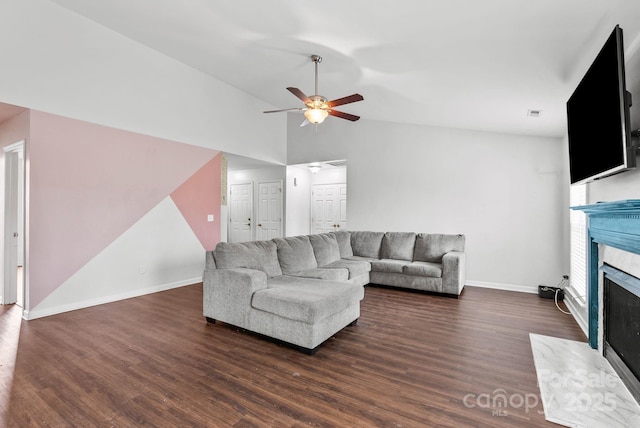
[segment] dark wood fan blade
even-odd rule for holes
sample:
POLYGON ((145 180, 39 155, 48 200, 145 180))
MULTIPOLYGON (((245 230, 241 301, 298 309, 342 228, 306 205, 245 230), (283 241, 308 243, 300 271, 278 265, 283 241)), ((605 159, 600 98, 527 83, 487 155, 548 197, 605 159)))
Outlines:
POLYGON ((311 101, 300 89, 292 87, 287 87, 287 91, 288 90, 306 104, 311 102, 311 101))
POLYGON ((356 121, 360 119, 360 117, 355 115, 334 110, 328 110, 329 114, 329 115, 333 116, 352 121, 356 121))
POLYGON ((266 111, 262 112, 264 113, 273 113, 278 112, 295 111, 299 111, 306 110, 306 108, 289 108, 287 109, 283 109, 266 111))
POLYGON ((326 103, 329 108, 360 101, 364 100, 363 96, 359 94, 354 94, 349 96, 341 98, 331 101, 329 101, 326 103))

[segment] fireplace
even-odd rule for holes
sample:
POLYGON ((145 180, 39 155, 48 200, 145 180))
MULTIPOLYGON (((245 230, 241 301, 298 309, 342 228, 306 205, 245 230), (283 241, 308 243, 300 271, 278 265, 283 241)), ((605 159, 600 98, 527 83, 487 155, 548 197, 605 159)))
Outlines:
POLYGON ((587 279, 588 338, 590 346, 599 350, 607 359, 619 375, 636 400, 640 403, 640 281, 640 218, 640 200, 625 200, 614 202, 607 202, 571 208, 584 211, 589 219, 587 254, 587 279))
POLYGON ((603 354, 613 367, 636 400, 640 403, 640 279, 605 264, 601 269, 604 273, 603 280, 603 354))

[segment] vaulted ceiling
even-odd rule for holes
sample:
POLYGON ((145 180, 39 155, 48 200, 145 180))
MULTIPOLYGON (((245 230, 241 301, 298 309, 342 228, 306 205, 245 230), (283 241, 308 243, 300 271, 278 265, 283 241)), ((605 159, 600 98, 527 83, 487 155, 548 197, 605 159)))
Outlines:
MULTIPOLYGON (((279 108, 297 107, 302 103, 284 88, 291 86, 298 87, 308 95, 314 93, 314 67, 309 58, 312 54, 322 55, 323 61, 319 66, 319 94, 332 99, 358 92, 364 96, 364 101, 341 107, 343 111, 359 115, 366 119, 542 136, 562 137, 566 128, 565 102, 616 24, 623 27, 627 57, 635 55, 640 43, 640 2, 636 0, 404 0, 392 1, 370 0, 276 1, 254 0, 51 0, 58 4, 244 91, 279 108), (527 117, 528 109, 543 110, 539 118, 527 117)), ((632 72, 640 77, 640 70, 627 70, 627 79, 632 72)))

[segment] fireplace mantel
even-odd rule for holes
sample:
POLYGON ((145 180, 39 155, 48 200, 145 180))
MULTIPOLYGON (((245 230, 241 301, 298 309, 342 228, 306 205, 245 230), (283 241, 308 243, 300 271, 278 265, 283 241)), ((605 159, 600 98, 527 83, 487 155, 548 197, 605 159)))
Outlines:
POLYGON ((589 343, 592 348, 598 348, 598 328, 599 302, 598 295, 599 275, 598 244, 617 248, 631 253, 640 254, 640 199, 633 199, 610 202, 601 202, 595 204, 571 207, 571 209, 585 212, 589 220, 587 254, 587 291, 589 338, 589 343))

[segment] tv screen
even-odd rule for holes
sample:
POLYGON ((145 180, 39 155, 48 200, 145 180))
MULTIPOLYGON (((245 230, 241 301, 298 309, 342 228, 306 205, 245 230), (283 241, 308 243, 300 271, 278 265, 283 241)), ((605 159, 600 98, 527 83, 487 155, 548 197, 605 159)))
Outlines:
POLYGON ((581 184, 611 175, 635 167, 635 153, 630 151, 629 109, 631 96, 626 92, 622 29, 617 25, 568 101, 567 105, 570 175, 571 184, 581 184))

